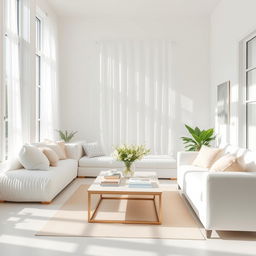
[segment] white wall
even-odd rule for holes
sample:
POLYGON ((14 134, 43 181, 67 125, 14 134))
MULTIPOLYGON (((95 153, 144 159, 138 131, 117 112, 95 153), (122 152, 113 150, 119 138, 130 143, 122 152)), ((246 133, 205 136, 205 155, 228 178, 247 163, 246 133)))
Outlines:
POLYGON ((206 17, 202 18, 188 17, 172 17, 167 20, 145 20, 88 20, 81 18, 64 17, 59 19, 59 46, 60 68, 61 108, 61 129, 78 130, 77 139, 85 139, 89 141, 98 140, 100 135, 99 126, 99 116, 97 88, 99 79, 96 75, 97 63, 97 41, 103 39, 154 39, 158 38, 163 39, 167 39, 173 42, 173 86, 176 96, 171 108, 173 109, 175 117, 173 132, 176 138, 175 145, 175 150, 182 148, 180 137, 185 134, 185 130, 182 124, 186 123, 204 128, 209 128, 210 118, 210 96, 209 75, 210 71, 209 60, 209 19, 206 17))
MULTIPOLYGON (((239 77, 239 53, 240 55, 239 46, 241 41, 247 36, 256 30, 256 17, 255 13, 256 7, 256 0, 222 0, 213 13, 211 19, 211 83, 212 107, 211 112, 213 117, 215 116, 216 100, 216 89, 218 84, 230 80, 231 82, 231 118, 229 142, 236 145, 244 146, 244 136, 243 123, 244 117, 241 85, 239 77)), ((212 125, 214 125, 214 118, 212 118, 212 125)))

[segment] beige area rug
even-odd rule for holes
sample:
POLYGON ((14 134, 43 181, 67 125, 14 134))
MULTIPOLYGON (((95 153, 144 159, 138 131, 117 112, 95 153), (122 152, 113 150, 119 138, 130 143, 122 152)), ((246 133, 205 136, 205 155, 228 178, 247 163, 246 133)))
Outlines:
MULTIPOLYGON (((43 236, 78 236, 101 237, 145 238, 187 239, 201 240, 205 239, 200 230, 201 227, 187 203, 174 186, 163 187, 163 221, 162 225, 132 224, 93 223, 87 223, 87 193, 88 185, 81 185, 76 191, 36 235, 43 236)), ((103 200, 96 215, 96 219, 104 219, 149 220, 156 220, 153 201, 149 200, 103 200)), ((95 203, 97 201, 95 197, 95 203)))

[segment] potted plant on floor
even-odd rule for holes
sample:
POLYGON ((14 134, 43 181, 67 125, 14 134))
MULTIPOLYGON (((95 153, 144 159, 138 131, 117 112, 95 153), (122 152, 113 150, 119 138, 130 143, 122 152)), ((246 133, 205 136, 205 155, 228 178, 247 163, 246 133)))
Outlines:
POLYGON ((123 173, 125 177, 130 177, 134 175, 134 170, 132 169, 132 165, 136 160, 140 160, 141 159, 151 151, 148 149, 143 145, 122 145, 117 147, 116 147, 114 152, 114 156, 118 161, 122 161, 124 163, 125 167, 125 169, 123 173))

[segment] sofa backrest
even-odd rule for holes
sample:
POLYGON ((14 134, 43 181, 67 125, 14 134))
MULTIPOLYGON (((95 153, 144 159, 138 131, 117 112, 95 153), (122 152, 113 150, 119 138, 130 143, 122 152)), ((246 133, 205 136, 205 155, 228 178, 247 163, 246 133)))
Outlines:
POLYGON ((246 171, 256 171, 256 151, 252 151, 244 148, 240 148, 235 146, 228 145, 223 148, 224 152, 224 154, 228 154, 227 153, 235 155, 237 158, 238 156, 239 163, 244 167, 246 171))

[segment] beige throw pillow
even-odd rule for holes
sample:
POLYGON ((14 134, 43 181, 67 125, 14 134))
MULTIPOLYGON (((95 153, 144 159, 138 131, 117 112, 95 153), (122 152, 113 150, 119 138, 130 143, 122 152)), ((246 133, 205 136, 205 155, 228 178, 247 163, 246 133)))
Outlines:
POLYGON ((55 151, 48 147, 41 147, 43 148, 39 148, 44 154, 46 156, 50 163, 50 166, 56 167, 58 164, 59 157, 58 156, 55 151))
POLYGON ((46 147, 50 148, 55 151, 55 152, 58 156, 60 160, 62 160, 66 159, 65 143, 63 142, 56 142, 56 143, 52 141, 48 140, 45 140, 44 145, 46 147), (63 145, 64 143, 64 147, 63 145))
POLYGON ((222 152, 222 149, 216 148, 211 148, 203 145, 200 150, 196 158, 193 162, 192 164, 195 166, 201 167, 204 168, 210 168, 214 162, 222 152))
POLYGON ((63 156, 65 156, 65 160, 67 157, 66 146, 64 141, 56 141, 56 144, 59 145, 62 150, 63 156))
POLYGON ((229 154, 227 154, 218 159, 212 166, 210 170, 213 171, 222 171, 220 172, 229 171, 237 172, 241 171, 245 171, 243 167, 239 162, 237 157, 233 155, 229 154))

